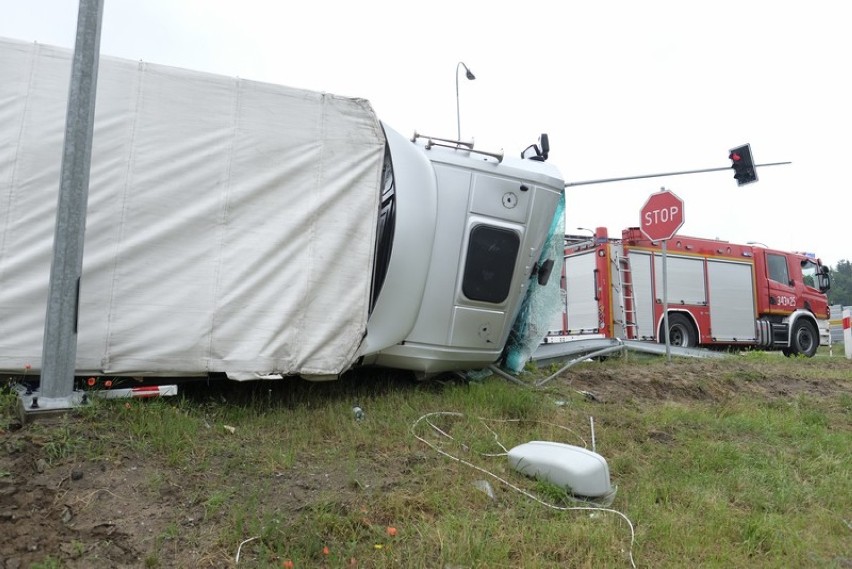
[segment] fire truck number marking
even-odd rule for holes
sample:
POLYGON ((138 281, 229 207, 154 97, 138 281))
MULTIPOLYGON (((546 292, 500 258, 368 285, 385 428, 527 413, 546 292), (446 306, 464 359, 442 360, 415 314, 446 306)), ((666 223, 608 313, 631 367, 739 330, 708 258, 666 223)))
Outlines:
POLYGON ((777 296, 777 303, 781 306, 796 306, 796 296, 777 296))
POLYGON ((671 206, 666 208, 658 209, 645 212, 645 225, 650 225, 660 223, 666 223, 674 219, 678 215, 679 209, 677 206, 671 206))

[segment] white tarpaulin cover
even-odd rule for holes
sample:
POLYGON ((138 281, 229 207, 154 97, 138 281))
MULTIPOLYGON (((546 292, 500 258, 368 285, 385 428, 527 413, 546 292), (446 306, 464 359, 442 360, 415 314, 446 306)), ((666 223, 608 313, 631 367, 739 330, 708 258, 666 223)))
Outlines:
MULTIPOLYGON (((357 357, 367 322, 384 141, 380 125, 367 101, 102 56, 100 62, 80 304, 77 367, 79 373, 186 375, 220 372, 242 378, 269 373, 324 375, 344 372, 357 357)), ((40 369, 71 63, 69 50, 0 39, 0 370, 40 369)))

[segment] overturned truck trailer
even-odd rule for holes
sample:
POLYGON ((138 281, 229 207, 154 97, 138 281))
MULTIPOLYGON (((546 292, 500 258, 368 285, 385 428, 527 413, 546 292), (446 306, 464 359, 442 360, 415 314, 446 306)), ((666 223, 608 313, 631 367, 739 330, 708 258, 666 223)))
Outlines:
MULTIPOLYGON (((77 375, 198 376, 221 372, 234 380, 296 375, 312 379, 330 379, 357 365, 378 365, 428 373, 481 367, 502 359, 511 331, 532 298, 553 298, 558 311, 559 278, 547 279, 549 269, 561 274, 563 180, 541 151, 526 160, 478 151, 463 143, 416 136, 410 141, 379 121, 368 101, 103 56, 100 62, 82 277, 79 285, 77 375)), ((11 373, 40 369, 70 70, 70 50, 0 39, 0 326, 0 370, 11 373)))

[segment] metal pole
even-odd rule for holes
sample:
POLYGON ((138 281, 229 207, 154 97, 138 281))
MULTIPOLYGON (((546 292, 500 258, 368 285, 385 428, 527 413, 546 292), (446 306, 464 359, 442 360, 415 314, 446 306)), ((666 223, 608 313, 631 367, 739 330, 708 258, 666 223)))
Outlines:
POLYGON ((671 353, 669 327, 668 302, 667 293, 667 240, 663 240, 661 244, 662 254, 663 299, 663 309, 664 331, 667 363, 671 363, 671 353))
POLYGON ((466 78, 469 80, 474 80, 475 78, 474 74, 470 70, 463 62, 459 61, 457 64, 455 81, 456 83, 456 91, 457 113, 457 141, 461 141, 460 128, 460 116, 459 93, 459 72, 460 68, 464 67, 466 74, 466 78))
MULTIPOLYGON (((567 188, 576 186, 607 183, 612 182, 671 176, 690 174, 702 173, 731 170, 730 166, 724 167, 702 169, 651 174, 614 178, 601 179, 575 182, 568 182, 563 185, 567 188)), ((765 167, 792 164, 788 161, 786 162, 770 163, 754 165, 754 167, 765 167)))
POLYGON ((76 40, 72 63, 53 252, 48 295, 44 337, 39 408, 70 408, 76 360, 78 308, 91 157, 100 36, 104 0, 80 0, 79 5, 76 40))
POLYGON ((458 76, 459 68, 462 64, 460 61, 457 66, 455 77, 456 98, 457 108, 457 140, 461 140, 460 133, 460 115, 459 92, 459 80, 458 76))

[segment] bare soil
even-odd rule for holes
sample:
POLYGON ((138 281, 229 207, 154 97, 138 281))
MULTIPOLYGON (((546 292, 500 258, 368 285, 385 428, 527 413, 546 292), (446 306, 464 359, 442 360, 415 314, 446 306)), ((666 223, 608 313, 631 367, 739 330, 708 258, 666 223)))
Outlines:
POLYGON ((796 397, 800 395, 815 397, 832 397, 842 393, 849 393, 852 386, 852 362, 839 358, 820 357, 799 362, 803 366, 809 366, 810 371, 794 365, 787 365, 781 355, 778 363, 745 359, 740 361, 722 360, 698 360, 675 358, 667 365, 626 365, 607 367, 585 365, 572 368, 559 379, 560 383, 588 393, 600 401, 614 403, 647 400, 694 400, 721 401, 740 395, 748 394, 767 399, 796 397), (819 367, 819 372, 812 371, 814 366, 819 367))
MULTIPOLYGON (((209 512, 197 491, 207 483, 206 474, 186 473, 127 453, 116 452, 111 458, 80 462, 72 458, 48 460, 51 449, 40 428, 14 420, 0 426, 0 569, 22 569, 34 566, 88 569, 151 567, 235 567, 235 551, 225 551, 221 544, 221 512, 209 512)), ((804 396, 823 398, 851 392, 852 364, 841 358, 820 358, 820 362, 801 362, 805 365, 818 365, 826 378, 814 380, 797 371, 797 366, 775 366, 753 361, 719 363, 714 360, 675 360, 668 365, 579 365, 552 381, 554 388, 581 391, 604 405, 659 400, 722 402, 746 393, 770 399, 804 396)), ((347 493, 346 480, 351 480, 351 473, 322 470, 304 464, 270 480, 252 481, 270 485, 277 502, 260 506, 294 514, 314 497, 333 491, 347 493)), ((404 460, 376 464, 372 472, 361 473, 360 479, 377 489, 415 483, 408 474, 410 465, 404 460)), ((58 427, 73 420, 73 416, 39 420, 58 427)), ((239 567, 254 565, 244 561, 239 567)))

